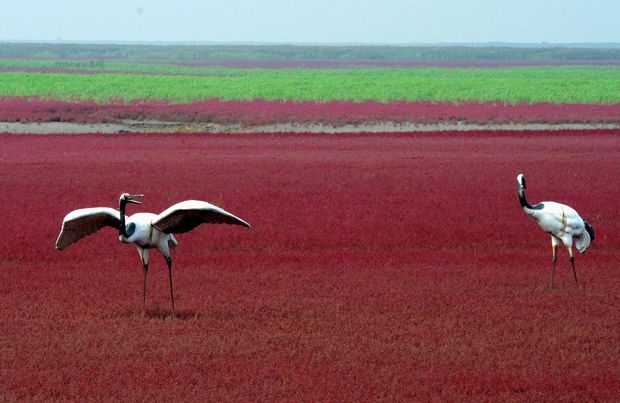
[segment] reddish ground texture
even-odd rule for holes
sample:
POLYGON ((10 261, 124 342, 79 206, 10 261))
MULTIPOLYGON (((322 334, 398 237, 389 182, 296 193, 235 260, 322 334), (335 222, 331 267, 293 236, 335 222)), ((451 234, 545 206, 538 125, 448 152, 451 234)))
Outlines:
POLYGON ((34 98, 9 97, 0 99, 0 121, 17 122, 80 122, 87 123, 104 122, 109 123, 124 120, 153 120, 226 124, 259 125, 279 123, 319 123, 335 125, 372 123, 389 121, 398 123, 407 122, 427 123, 450 122, 459 122, 479 124, 518 123, 620 123, 620 104, 509 104, 489 102, 469 103, 399 102, 383 103, 373 101, 363 102, 350 102, 342 101, 318 102, 268 101, 264 100, 240 101, 207 100, 184 104, 171 104, 166 101, 137 101, 129 104, 122 102, 109 103, 53 101, 34 98))
POLYGON ((620 396, 620 186, 620 131, 596 131, 573 133, 487 133, 431 135, 246 135, 0 136, 1 221, 0 276, 0 399, 95 400, 335 401, 389 400, 394 401, 616 401, 620 396), (179 320, 171 321, 165 262, 155 256, 148 279, 147 318, 140 318, 142 273, 138 255, 132 247, 118 243, 116 231, 105 229, 59 253, 53 249, 63 216, 72 209, 90 206, 115 206, 120 192, 145 193, 142 206, 130 206, 131 211, 160 211, 177 201, 193 198, 209 200, 253 223, 253 229, 208 225, 178 236, 180 244, 173 254, 179 320), (551 240, 518 206, 515 176, 526 173, 530 201, 553 200, 569 203, 594 225, 597 237, 587 254, 576 256, 579 284, 575 286, 565 250, 560 257, 555 289, 549 290, 551 240))

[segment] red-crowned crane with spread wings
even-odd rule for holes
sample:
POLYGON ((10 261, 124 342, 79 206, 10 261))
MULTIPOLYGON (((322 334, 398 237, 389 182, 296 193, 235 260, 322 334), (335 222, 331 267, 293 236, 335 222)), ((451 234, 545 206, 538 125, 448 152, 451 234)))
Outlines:
POLYGON ((132 195, 124 193, 119 197, 119 211, 112 208, 103 207, 87 208, 75 210, 67 214, 63 221, 62 228, 56 243, 56 249, 62 251, 70 245, 106 226, 115 228, 119 230, 119 240, 125 243, 133 243, 138 250, 142 261, 144 276, 142 310, 142 315, 145 315, 146 283, 149 261, 149 251, 155 247, 164 257, 168 266, 173 319, 176 315, 172 282, 172 262, 169 250, 177 245, 177 241, 172 234, 188 232, 201 224, 229 224, 250 227, 249 223, 222 209, 207 202, 195 200, 188 200, 173 205, 158 215, 151 213, 137 213, 127 217, 125 213, 127 203, 142 204, 137 200, 144 195, 132 195))

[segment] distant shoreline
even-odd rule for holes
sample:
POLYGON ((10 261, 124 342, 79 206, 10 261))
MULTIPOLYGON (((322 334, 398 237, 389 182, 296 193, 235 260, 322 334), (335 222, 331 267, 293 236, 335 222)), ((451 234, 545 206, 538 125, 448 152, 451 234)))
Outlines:
POLYGON ((481 48, 489 47, 528 48, 544 49, 551 48, 610 49, 620 49, 620 42, 517 42, 431 42, 413 43, 403 42, 399 43, 381 42, 248 42, 186 41, 135 41, 89 40, 53 39, 26 40, 10 38, 1 38, 0 43, 22 44, 73 45, 89 45, 154 46, 254 46, 258 47, 279 46, 288 46, 311 47, 316 46, 339 47, 427 47, 458 47, 481 48))

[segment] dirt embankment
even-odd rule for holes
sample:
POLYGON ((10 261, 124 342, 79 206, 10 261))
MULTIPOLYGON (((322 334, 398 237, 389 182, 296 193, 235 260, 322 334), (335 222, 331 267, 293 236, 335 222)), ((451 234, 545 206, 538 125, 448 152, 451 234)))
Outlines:
POLYGON ((0 122, 0 133, 21 134, 61 134, 102 133, 106 134, 159 132, 170 133, 180 132, 193 133, 326 133, 332 134, 358 132, 362 133, 409 132, 475 131, 480 130, 506 130, 515 131, 538 130, 580 130, 603 129, 620 129, 620 124, 590 123, 586 124, 572 123, 549 124, 545 123, 474 124, 458 122, 435 123, 431 124, 383 122, 364 124, 351 124, 336 126, 318 123, 284 123, 247 126, 239 124, 225 124, 186 122, 170 122, 154 120, 150 121, 124 121, 120 123, 84 123, 62 122, 33 122, 29 123, 11 122, 0 122))

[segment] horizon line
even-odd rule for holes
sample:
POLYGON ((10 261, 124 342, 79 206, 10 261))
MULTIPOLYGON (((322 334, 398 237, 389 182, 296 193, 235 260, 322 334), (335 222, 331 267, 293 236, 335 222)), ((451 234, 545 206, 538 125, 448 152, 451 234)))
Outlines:
POLYGON ((129 40, 125 41, 109 40, 66 40, 62 39, 50 40, 44 40, 0 39, 0 44, 33 44, 68 45, 72 44, 79 45, 140 45, 163 46, 280 46, 290 46, 309 47, 316 46, 339 47, 443 47, 501 47, 532 48, 620 48, 620 42, 512 42, 496 41, 474 42, 404 42, 400 43, 380 42, 282 42, 276 41, 270 42, 252 41, 151 41, 129 40))

